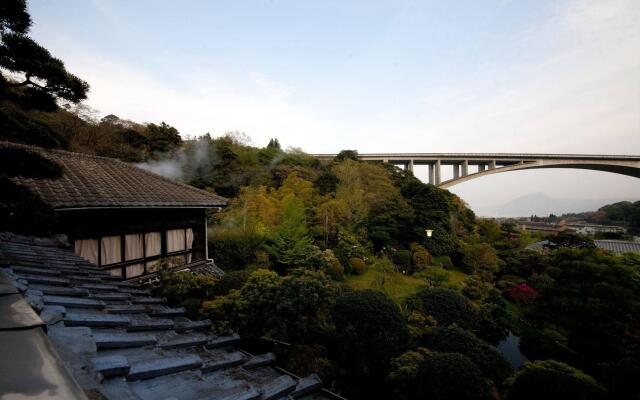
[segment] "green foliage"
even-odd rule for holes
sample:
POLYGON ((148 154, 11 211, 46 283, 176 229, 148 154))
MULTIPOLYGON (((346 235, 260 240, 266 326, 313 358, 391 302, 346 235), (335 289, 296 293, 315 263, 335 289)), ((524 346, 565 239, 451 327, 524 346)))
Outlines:
POLYGON ((507 400, 514 400, 565 399, 597 400, 606 398, 606 392, 593 378, 583 372, 568 365, 554 360, 544 360, 526 364, 507 382, 508 388, 507 400))
POLYGON ((322 252, 320 265, 320 269, 328 276, 337 281, 343 281, 345 277, 344 274, 344 269, 342 265, 331 249, 327 249, 322 252))
POLYGON ((202 301, 215 293, 215 288, 217 283, 216 279, 209 276, 196 274, 189 272, 169 272, 163 271, 158 275, 159 281, 153 288, 153 295, 161 297, 166 297, 168 302, 171 304, 185 307, 188 315, 192 318, 197 317, 202 301))
POLYGON ((499 266, 499 259, 494 248, 489 245, 484 243, 472 244, 461 242, 459 248, 461 256, 461 261, 460 265, 463 272, 471 274, 483 272, 491 274, 497 271, 499 266))
POLYGON ((463 355, 475 363, 482 372, 497 385, 501 385, 504 380, 511 375, 512 369, 510 365, 495 348, 490 346, 478 338, 472 333, 464 330, 457 326, 453 325, 448 327, 439 326, 428 332, 423 338, 421 344, 426 347, 434 351, 446 353, 458 353, 463 355))
POLYGON ((346 273, 351 273, 352 269, 350 261, 351 258, 357 258, 362 259, 366 258, 367 250, 360 242, 355 235, 346 230, 340 230, 338 237, 338 242, 334 250, 336 256, 344 267, 346 273))
POLYGON ((359 161, 358 154, 359 153, 355 150, 342 150, 335 156, 333 161, 336 162, 341 162, 346 160, 359 161))
POLYGON ((446 270, 440 267, 429 267, 413 275, 417 278, 423 279, 427 284, 428 286, 437 287, 441 287, 445 285, 449 282, 451 278, 451 274, 446 270))
POLYGON ((75 103, 85 99, 89 87, 87 83, 67 71, 62 61, 54 57, 44 48, 27 36, 31 23, 30 17, 27 12, 26 2, 21 0, 6 0, 0 8, 0 66, 4 72, 0 77, 0 95, 2 99, 9 99, 25 109, 38 109, 46 111, 53 111, 57 110, 56 99, 60 98, 75 103), (12 81, 6 77, 6 72, 25 77, 18 82, 12 81))
POLYGON ((478 312, 472 303, 465 297, 453 290, 442 288, 425 288, 410 298, 407 302, 408 310, 415 310, 435 318, 439 325, 443 326, 447 326, 454 323, 466 329, 473 330, 477 328, 478 320, 478 312))
POLYGON ((150 151, 153 153, 157 152, 162 153, 170 152, 178 146, 179 146, 182 141, 181 137, 177 129, 161 121, 161 124, 157 125, 153 123, 148 124, 145 129, 144 134, 147 139, 150 151))
POLYGON ((263 244, 265 239, 262 235, 251 231, 245 232, 240 229, 231 229, 209 228, 208 235, 208 244, 210 253, 215 255, 215 260, 217 265, 226 271, 242 269, 257 262, 256 254, 263 244))
POLYGON ((415 377, 407 387, 406 399, 452 400, 489 400, 493 398, 491 388, 487 383, 480 369, 468 358, 458 353, 433 353, 427 356, 417 372, 415 377))
POLYGON ((375 394, 380 388, 388 371, 391 358, 402 349, 407 338, 407 328, 400 310, 396 304, 383 293, 371 290, 345 292, 337 298, 335 305, 331 312, 335 326, 334 341, 332 348, 332 357, 340 368, 344 368, 348 375, 339 377, 346 395, 357 398, 367 394, 375 394))
POLYGON ((428 266, 432 265, 433 261, 433 257, 429 253, 423 246, 414 242, 410 244, 412 272, 417 272, 425 270, 428 266))
POLYGON ((551 357, 572 362, 600 379, 612 394, 622 398, 635 389, 632 382, 637 381, 639 369, 629 370, 620 375, 626 365, 640 358, 640 342, 636 334, 640 329, 640 324, 636 316, 640 314, 640 263, 636 260, 608 254, 596 249, 560 249, 554 253, 552 264, 546 271, 550 278, 549 284, 541 287, 536 301, 525 310, 525 317, 533 329, 526 331, 523 337, 523 350, 528 357, 551 357))
POLYGON ((233 290, 238 290, 242 288, 248 279, 250 275, 250 270, 241 270, 239 271, 231 271, 227 272, 217 281, 213 287, 209 289, 206 297, 217 296, 223 296, 229 294, 233 290))
POLYGON ((201 311, 202 316, 211 318, 218 323, 218 328, 238 329, 242 336, 250 339, 265 336, 285 341, 299 343, 314 339, 321 329, 328 309, 332 302, 334 288, 323 273, 299 269, 293 270, 289 276, 280 277, 273 271, 259 269, 251 274, 239 290, 231 290, 226 296, 204 302, 201 311))
POLYGON ((291 199, 285 203, 283 213, 282 221, 268 237, 265 246, 266 251, 274 258, 276 266, 282 271, 299 266, 308 266, 319 251, 313 244, 310 235, 306 226, 304 209, 302 202, 297 199, 291 199))
POLYGON ((393 260, 396 265, 400 270, 405 272, 410 273, 412 269, 412 253, 408 250, 401 249, 393 252, 393 260))
POLYGON ((365 262, 361 259, 356 257, 352 257, 349 261, 352 271, 355 275, 361 275, 365 273, 367 268, 365 262))

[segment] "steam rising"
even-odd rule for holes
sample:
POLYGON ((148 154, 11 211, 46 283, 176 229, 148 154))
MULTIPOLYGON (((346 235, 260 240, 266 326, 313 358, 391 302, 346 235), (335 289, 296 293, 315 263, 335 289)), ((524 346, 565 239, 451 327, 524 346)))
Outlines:
POLYGON ((217 163, 216 146, 207 136, 188 141, 184 147, 170 153, 166 153, 155 155, 155 158, 146 162, 135 164, 140 168, 177 181, 188 182, 197 176, 208 175, 215 167, 217 163))

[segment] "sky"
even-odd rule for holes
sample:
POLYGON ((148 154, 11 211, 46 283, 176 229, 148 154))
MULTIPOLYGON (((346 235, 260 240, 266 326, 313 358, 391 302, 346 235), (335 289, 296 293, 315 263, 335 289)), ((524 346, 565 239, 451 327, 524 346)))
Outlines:
MULTIPOLYGON (((227 1, 29 0, 29 11, 33 17, 32 37, 64 61, 69 70, 89 82, 91 88, 87 104, 101 113, 142 122, 166 122, 178 128, 184 137, 240 131, 250 136, 254 145, 263 146, 274 136, 283 144, 312 153, 334 153, 347 148, 363 152, 486 152, 640 154, 640 23, 640 0, 626 0, 340 1, 227 1)), ((536 191, 562 199, 640 199, 640 182, 637 178, 592 171, 568 170, 534 170, 491 175, 451 187, 477 212, 487 214, 490 208, 536 191)))

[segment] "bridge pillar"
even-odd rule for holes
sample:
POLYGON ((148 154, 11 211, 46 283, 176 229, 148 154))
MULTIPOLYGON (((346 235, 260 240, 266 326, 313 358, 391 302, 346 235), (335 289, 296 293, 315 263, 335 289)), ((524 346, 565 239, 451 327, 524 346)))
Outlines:
POLYGON ((435 184, 435 177, 434 173, 435 169, 435 165, 433 164, 429 164, 428 167, 428 179, 430 184, 435 184))
POLYGON ((461 173, 462 177, 464 177, 468 175, 468 160, 464 160, 461 165, 461 173))
POLYGON ((488 168, 491 169, 495 169, 496 167, 496 160, 491 160, 493 161, 490 161, 488 168))
POLYGON ((460 164, 453 164, 453 179, 456 179, 460 177, 460 164))
POLYGON ((413 172, 414 170, 414 160, 412 159, 411 158, 407 164, 407 168, 408 170, 413 172))
POLYGON ((437 160, 434 165, 434 184, 437 186, 439 186, 441 182, 441 161, 439 160, 437 160))

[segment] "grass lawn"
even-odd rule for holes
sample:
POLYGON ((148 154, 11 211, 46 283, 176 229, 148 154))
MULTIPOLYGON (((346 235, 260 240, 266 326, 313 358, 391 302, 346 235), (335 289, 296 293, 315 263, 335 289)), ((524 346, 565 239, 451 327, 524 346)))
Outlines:
POLYGON ((385 273, 369 268, 364 274, 348 276, 346 280, 347 284, 354 289, 359 290, 369 289, 380 290, 386 293, 392 300, 398 304, 402 303, 404 299, 420 290, 422 287, 426 286, 425 281, 396 272, 390 273, 385 273))
POLYGON ((459 284, 463 284, 462 283, 469 275, 461 271, 453 269, 447 270, 448 273, 449 271, 450 277, 449 283, 459 284))
MULTIPOLYGON (((383 291, 395 302, 400 305, 408 297, 427 285, 422 279, 421 279, 395 272, 391 273, 385 273, 370 267, 364 274, 347 276, 346 280, 346 284, 352 288, 358 290, 370 289, 383 291)), ((469 275, 457 270, 446 270, 450 276, 449 283, 461 284, 469 275)))

